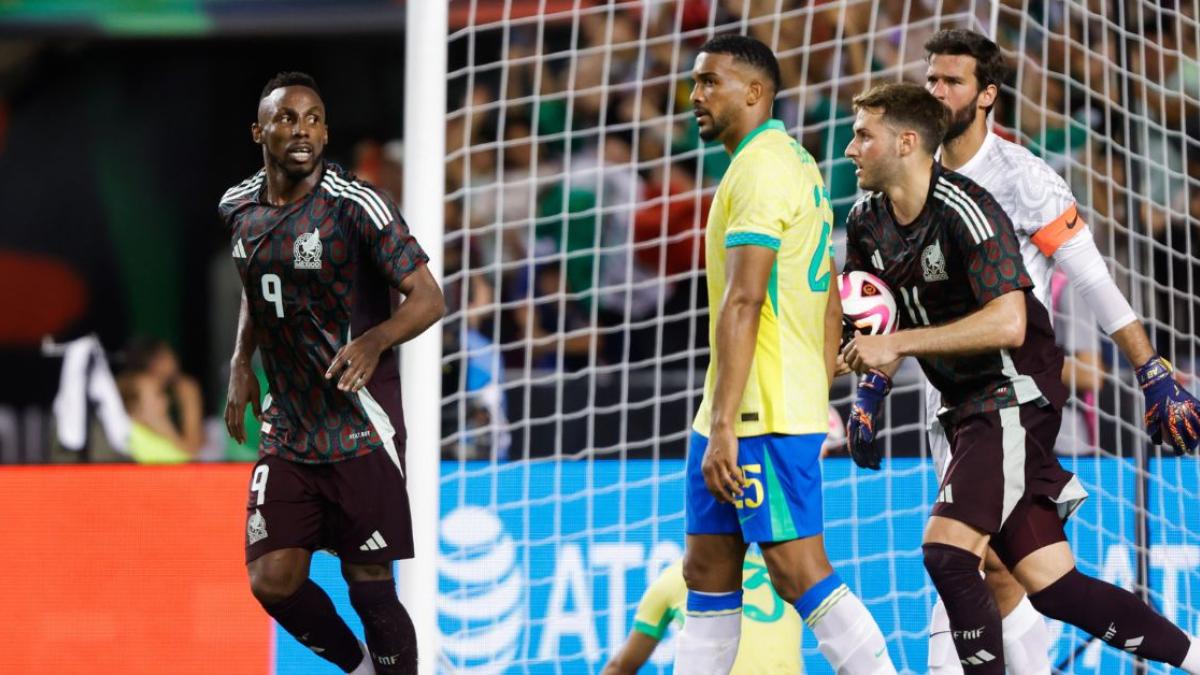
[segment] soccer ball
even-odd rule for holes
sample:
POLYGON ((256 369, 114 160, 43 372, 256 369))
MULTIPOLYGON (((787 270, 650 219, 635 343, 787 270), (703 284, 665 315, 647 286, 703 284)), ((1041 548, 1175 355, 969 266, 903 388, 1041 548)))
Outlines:
POLYGON ((883 281, 874 275, 863 271, 852 271, 839 274, 839 286, 843 315, 843 342, 852 337, 855 330, 874 335, 893 333, 896 329, 898 317, 895 299, 892 293, 883 281))

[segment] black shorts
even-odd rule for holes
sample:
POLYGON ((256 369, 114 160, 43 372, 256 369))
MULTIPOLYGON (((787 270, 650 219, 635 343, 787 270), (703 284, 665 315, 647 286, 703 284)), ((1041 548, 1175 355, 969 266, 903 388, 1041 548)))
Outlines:
POLYGON ((1075 475, 1062 468, 1053 450, 1061 422, 1061 412, 1050 405, 1028 404, 970 415, 948 430, 951 455, 931 514, 964 522, 992 536, 991 546, 1010 569, 1027 555, 1047 545, 1065 540, 1062 523, 1088 496, 1075 475))
POLYGON ((356 458, 325 464, 304 464, 269 455, 258 460, 252 473, 247 507, 245 556, 248 563, 269 552, 285 548, 328 549, 343 561, 353 563, 382 563, 414 557, 412 526, 404 469, 387 452, 379 450, 356 458))

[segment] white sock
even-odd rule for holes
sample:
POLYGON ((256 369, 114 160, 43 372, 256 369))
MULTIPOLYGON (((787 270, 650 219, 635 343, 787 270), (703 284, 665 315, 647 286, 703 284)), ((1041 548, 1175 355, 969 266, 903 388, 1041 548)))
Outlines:
POLYGON ((843 584, 834 589, 828 596, 805 620, 819 641, 818 648, 838 675, 850 675, 867 674, 874 675, 895 674, 896 670, 887 651, 886 642, 877 624, 859 598, 843 584))
POLYGON ((1187 653, 1180 667, 1183 670, 1191 675, 1200 675, 1200 638, 1192 636, 1190 639, 1191 644, 1187 653))
POLYGON ((674 672, 680 675, 728 675, 736 658, 740 638, 742 613, 739 609, 723 614, 686 615, 683 628, 676 638, 677 648, 674 672))
POLYGON ((1021 601, 1002 621, 1002 636, 1006 668, 1008 672, 1020 675, 1048 675, 1052 672, 1049 658, 1050 638, 1048 629, 1042 616, 1033 606, 1027 596, 1023 596, 1021 601))
POLYGON ((363 642, 359 641, 359 646, 363 653, 363 661, 348 675, 375 675, 375 671, 373 666, 373 662, 367 647, 363 642))
POLYGON ((928 651, 928 670, 933 675, 960 675, 964 672, 953 641, 947 611, 939 596, 931 611, 930 632, 928 651))

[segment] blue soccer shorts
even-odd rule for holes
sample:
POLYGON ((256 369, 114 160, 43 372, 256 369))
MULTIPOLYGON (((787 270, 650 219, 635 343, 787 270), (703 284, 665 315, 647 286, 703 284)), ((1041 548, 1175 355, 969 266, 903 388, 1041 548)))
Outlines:
POLYGON ((701 468, 708 441, 706 437, 693 430, 690 438, 685 479, 685 532, 691 535, 722 535, 741 534, 745 542, 780 542, 817 535, 823 532, 820 454, 826 434, 787 435, 771 434, 739 439, 738 463, 744 475, 743 495, 732 504, 718 502, 706 487, 701 468))

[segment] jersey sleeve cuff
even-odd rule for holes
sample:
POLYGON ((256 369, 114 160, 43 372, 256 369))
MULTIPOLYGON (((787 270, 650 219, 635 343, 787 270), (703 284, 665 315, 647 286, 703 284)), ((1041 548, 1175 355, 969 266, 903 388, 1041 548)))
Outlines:
POLYGON ((749 245, 763 247, 778 251, 780 247, 780 239, 766 234, 751 232, 734 232, 726 234, 725 243, 725 247, 730 248, 749 245))
POLYGON ((643 621, 635 620, 633 629, 648 636, 656 640, 661 640, 673 618, 672 612, 667 612, 659 623, 660 624, 654 625, 643 621))

